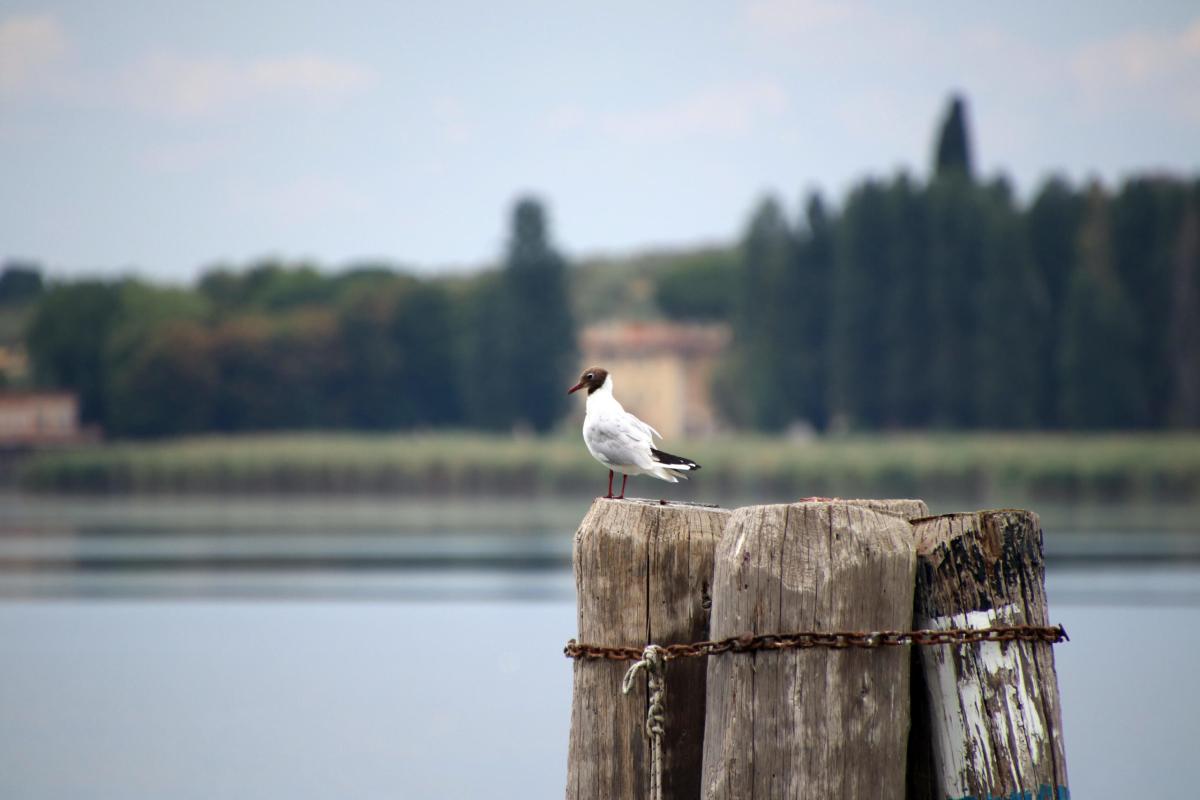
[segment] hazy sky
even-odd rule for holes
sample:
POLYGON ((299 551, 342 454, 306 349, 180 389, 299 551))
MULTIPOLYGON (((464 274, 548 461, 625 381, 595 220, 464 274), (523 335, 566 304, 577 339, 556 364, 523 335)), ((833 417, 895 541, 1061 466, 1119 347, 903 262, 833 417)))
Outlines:
POLYGON ((353 259, 379 257, 427 269, 492 261, 504 243, 509 206, 517 193, 535 192, 548 203, 557 242, 571 255, 727 239, 738 235, 755 200, 766 191, 778 192, 794 210, 803 191, 817 187, 838 203, 847 187, 865 174, 926 173, 935 123, 952 89, 967 94, 977 160, 985 174, 1004 169, 1027 194, 1049 170, 1114 180, 1133 170, 1200 171, 1200 6, 1193 2, 912 3, 800 2, 395 2, 16 2, 0 0, 0 257, 36 258, 58 275, 128 270, 185 280, 211 262, 264 256, 311 257, 335 267, 353 259))

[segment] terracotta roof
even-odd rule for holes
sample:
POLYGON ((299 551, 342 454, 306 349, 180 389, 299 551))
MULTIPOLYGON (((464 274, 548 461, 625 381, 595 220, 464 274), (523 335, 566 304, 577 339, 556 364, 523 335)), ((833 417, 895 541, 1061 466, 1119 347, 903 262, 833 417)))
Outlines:
POLYGON ((717 355, 725 350, 730 340, 731 334, 729 326, 722 324, 685 324, 658 322, 609 322, 586 327, 581 333, 581 346, 584 353, 598 358, 637 355, 655 355, 668 354, 692 356, 717 355))
POLYGON ((34 401, 64 401, 77 402, 78 398, 74 393, 59 391, 11 390, 0 391, 0 404, 11 402, 17 402, 26 403, 34 401))

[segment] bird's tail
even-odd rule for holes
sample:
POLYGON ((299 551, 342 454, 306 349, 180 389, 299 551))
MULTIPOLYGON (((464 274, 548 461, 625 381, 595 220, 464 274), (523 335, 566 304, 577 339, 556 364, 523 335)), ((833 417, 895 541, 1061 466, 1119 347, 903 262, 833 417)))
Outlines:
POLYGON ((686 473, 701 469, 700 465, 689 459, 652 448, 651 454, 655 464, 660 466, 664 479, 668 479, 666 475, 682 477, 686 479, 686 473))

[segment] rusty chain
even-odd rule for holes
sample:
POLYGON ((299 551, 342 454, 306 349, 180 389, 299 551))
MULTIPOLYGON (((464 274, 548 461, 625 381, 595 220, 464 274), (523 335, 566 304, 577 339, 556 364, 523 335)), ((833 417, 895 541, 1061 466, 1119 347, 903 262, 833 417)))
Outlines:
MULTIPOLYGON (((718 640, 660 646, 664 660, 693 657, 702 657, 729 652, 733 653, 822 647, 836 649, 860 648, 871 649, 888 646, 920 646, 1022 641, 1054 644, 1070 640, 1063 626, 1010 625, 981 628, 956 628, 937 630, 852 632, 802 632, 779 634, 747 635, 718 640)), ((644 647, 612 647, 579 643, 571 638, 563 649, 567 658, 636 661, 643 657, 644 647)))

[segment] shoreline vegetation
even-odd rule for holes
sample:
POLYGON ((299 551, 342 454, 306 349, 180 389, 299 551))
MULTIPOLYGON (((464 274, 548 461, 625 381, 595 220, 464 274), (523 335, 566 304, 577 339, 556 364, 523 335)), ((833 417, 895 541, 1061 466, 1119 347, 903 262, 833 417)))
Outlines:
MULTIPOLYGON (((31 492, 79 494, 382 494, 406 496, 587 495, 603 491, 607 473, 590 457, 577 436, 519 437, 456 432, 408 434, 299 433, 196 437, 132 443, 119 442, 78 449, 34 453, 17 469, 17 485, 31 492)), ((1142 434, 942 434, 853 435, 796 440, 779 437, 733 435, 675 445, 704 467, 691 481, 660 493, 674 500, 712 496, 940 496, 1105 501, 1149 500, 1190 501, 1200 499, 1200 433, 1142 434)), ((660 494, 659 482, 643 477, 630 482, 630 495, 660 494)))

